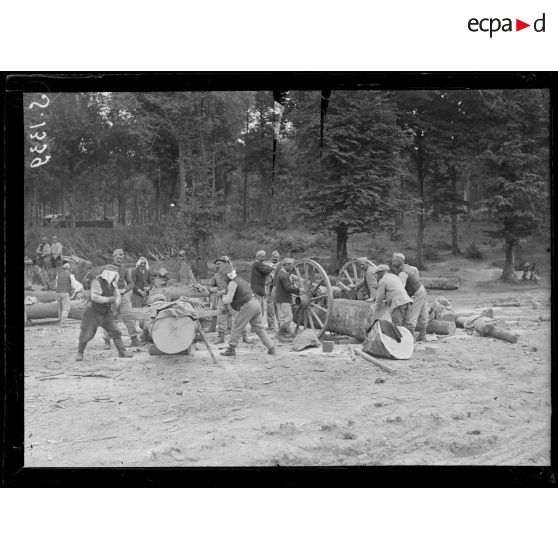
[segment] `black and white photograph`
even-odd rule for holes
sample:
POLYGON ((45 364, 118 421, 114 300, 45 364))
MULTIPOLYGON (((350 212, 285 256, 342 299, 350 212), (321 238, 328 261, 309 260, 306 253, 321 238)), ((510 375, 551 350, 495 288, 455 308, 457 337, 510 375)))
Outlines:
POLYGON ((548 87, 381 87, 362 85, 348 72, 345 87, 243 88, 241 80, 229 89, 68 91, 36 89, 23 92, 24 172, 24 467, 29 468, 389 466, 550 466, 551 426, 551 113, 548 87))

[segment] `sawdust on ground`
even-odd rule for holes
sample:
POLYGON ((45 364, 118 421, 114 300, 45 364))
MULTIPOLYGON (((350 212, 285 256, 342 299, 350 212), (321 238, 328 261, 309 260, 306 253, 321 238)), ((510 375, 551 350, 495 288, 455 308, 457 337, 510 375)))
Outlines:
POLYGON ((268 356, 258 340, 254 346, 241 345, 235 359, 218 356, 215 366, 202 344, 191 356, 150 356, 146 346, 134 352, 134 359, 118 359, 115 350, 105 351, 100 331, 88 347, 83 362, 74 361, 80 324, 74 321, 62 328, 55 323, 36 323, 25 329, 25 463, 26 467, 133 466, 418 465, 550 465, 550 394, 551 350, 550 322, 537 319, 550 313, 550 289, 543 286, 470 283, 455 291, 429 292, 429 299, 439 295, 448 297, 456 310, 489 307, 494 300, 508 297, 521 299, 521 307, 494 307, 497 316, 508 320, 511 330, 520 333, 519 343, 511 344, 459 329, 453 337, 431 336, 428 343, 418 343, 411 361, 389 361, 396 374, 389 374, 358 357, 352 357, 347 345, 337 344, 332 354, 317 348, 295 353, 288 344, 279 344, 277 357, 268 356))

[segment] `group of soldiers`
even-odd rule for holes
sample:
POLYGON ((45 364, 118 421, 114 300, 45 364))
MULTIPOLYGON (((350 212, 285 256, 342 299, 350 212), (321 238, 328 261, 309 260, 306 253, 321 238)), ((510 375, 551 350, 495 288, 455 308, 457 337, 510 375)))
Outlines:
POLYGON ((426 341, 427 313, 427 291, 421 282, 418 269, 414 266, 407 264, 404 254, 397 252, 392 255, 390 266, 386 264, 376 265, 365 257, 357 259, 357 264, 363 272, 363 278, 352 289, 365 289, 368 296, 367 301, 374 304, 374 315, 378 315, 381 306, 384 301, 388 303, 392 321, 394 325, 406 327, 413 335, 418 327, 418 334, 416 341, 426 341))
MULTIPOLYGON (((214 307, 223 311, 217 318, 217 345, 225 344, 227 329, 231 332, 228 346, 220 354, 227 357, 234 356, 240 340, 252 344, 247 334, 247 325, 258 336, 270 355, 277 353, 272 334, 277 329, 276 340, 286 342, 293 338, 292 327, 293 316, 291 306, 294 295, 300 294, 302 286, 293 281, 294 262, 292 258, 282 258, 276 250, 271 255, 271 261, 266 262, 266 251, 259 250, 252 265, 249 283, 238 275, 229 257, 221 256, 214 261, 216 272, 210 281, 209 292, 214 297, 214 307)), ((106 265, 100 274, 92 280, 90 300, 82 321, 78 349, 77 360, 82 360, 86 345, 94 336, 99 326, 103 328, 106 348, 110 348, 111 338, 121 358, 131 357, 124 346, 120 329, 114 318, 117 308, 124 313, 134 307, 145 306, 153 281, 146 258, 140 258, 131 274, 124 264, 124 251, 118 248, 113 254, 113 265, 106 265)), ((393 253, 390 265, 377 265, 366 258, 358 258, 357 263, 363 273, 363 278, 349 289, 364 290, 367 302, 374 304, 374 314, 378 314, 383 303, 387 302, 394 325, 406 327, 413 334, 418 329, 417 341, 426 340, 427 312, 426 291, 420 280, 418 269, 406 263, 404 253, 393 253)), ((140 346, 139 334, 134 321, 124 321, 133 347, 140 346)))

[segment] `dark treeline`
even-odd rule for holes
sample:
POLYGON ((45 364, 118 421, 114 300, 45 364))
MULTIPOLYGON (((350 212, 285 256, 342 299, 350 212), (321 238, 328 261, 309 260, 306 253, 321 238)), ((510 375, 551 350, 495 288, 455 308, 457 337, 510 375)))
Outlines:
POLYGON ((254 225, 285 229, 302 223, 305 228, 328 230, 335 236, 338 267, 347 257, 347 240, 352 233, 385 230, 396 233, 404 214, 417 216, 417 264, 422 267, 424 230, 428 219, 446 216, 451 220, 452 252, 459 254, 458 214, 467 214, 491 218, 498 227, 494 234, 504 241, 506 256, 505 278, 512 278, 514 252, 519 240, 533 233, 548 213, 549 179, 549 94, 542 90, 444 91, 332 91, 325 116, 321 114, 322 99, 319 91, 291 91, 280 104, 274 102, 272 92, 66 93, 53 95, 42 112, 43 128, 30 129, 37 121, 36 110, 27 107, 41 95, 26 94, 25 226, 39 225, 44 214, 61 213, 74 221, 109 218, 123 225, 151 223, 172 225, 178 241, 190 248, 194 257, 203 258, 212 235, 223 226, 239 229, 254 225), (37 130, 46 132, 50 159, 47 164, 30 168, 37 153, 37 130))

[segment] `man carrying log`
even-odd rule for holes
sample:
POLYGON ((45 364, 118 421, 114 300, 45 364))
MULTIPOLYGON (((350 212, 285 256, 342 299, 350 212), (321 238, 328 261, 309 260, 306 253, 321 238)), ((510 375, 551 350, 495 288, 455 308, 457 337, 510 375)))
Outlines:
POLYGON ((58 274, 55 281, 55 286, 57 295, 58 313, 58 317, 60 325, 63 325, 68 316, 70 308, 70 299, 73 292, 70 270, 70 263, 64 263, 61 270, 58 274))
POLYGON ((365 257, 357 258, 357 265, 364 272, 363 278, 354 285, 351 289, 357 291, 361 289, 365 292, 367 302, 374 302, 376 299, 377 286, 376 269, 377 269, 376 265, 365 257))
POLYGON ((407 293, 412 298, 412 305, 408 308, 407 317, 410 331, 413 335, 418 322, 418 327, 419 333, 416 341, 426 341, 427 315, 427 295, 425 287, 421 283, 418 269, 405 263, 405 256, 401 253, 394 253, 392 256, 391 268, 401 281, 407 293))
POLYGON ((405 290, 402 283, 398 277, 392 273, 387 265, 383 264, 376 267, 376 273, 378 281, 378 287, 374 309, 374 315, 378 315, 382 304, 384 300, 388 302, 392 321, 394 325, 407 327, 414 336, 414 327, 410 324, 408 316, 409 312, 409 308, 412 304, 412 300, 405 290))
POLYGON ((94 337, 99 326, 104 328, 108 333, 118 351, 120 358, 131 358, 133 355, 127 353, 122 341, 121 332, 115 318, 121 299, 117 284, 119 276, 117 267, 108 264, 100 274, 91 281, 90 300, 82 319, 76 361, 82 361, 87 343, 94 337))
MULTIPOLYGON (((129 313, 132 311, 131 292, 134 286, 130 272, 124 264, 125 257, 124 252, 120 247, 113 252, 113 265, 117 268, 119 277, 117 283, 118 291, 121 297, 121 301, 119 307, 120 312, 125 313, 129 313)), ((135 321, 127 319, 124 323, 131 340, 131 347, 137 347, 141 345, 138 339, 139 333, 136 328, 135 321)), ((104 332, 105 349, 110 351, 110 337, 107 331, 104 332)))
POLYGON ((234 320, 232 332, 228 348, 220 353, 222 356, 236 356, 236 347, 246 326, 250 323, 252 331, 256 333, 264 345, 268 349, 267 353, 271 355, 275 355, 275 348, 273 343, 263 328, 261 307, 252 290, 246 281, 237 275, 231 264, 224 264, 221 271, 227 284, 227 291, 223 298, 223 302, 226 307, 231 306, 234 310, 238 312, 234 320))
POLYGON ((276 272, 274 283, 275 291, 275 299, 279 328, 277 336, 280 340, 285 341, 293 337, 290 330, 293 317, 291 306, 292 301, 292 294, 300 294, 300 288, 292 284, 291 274, 294 270, 294 260, 291 258, 285 258, 276 272))

